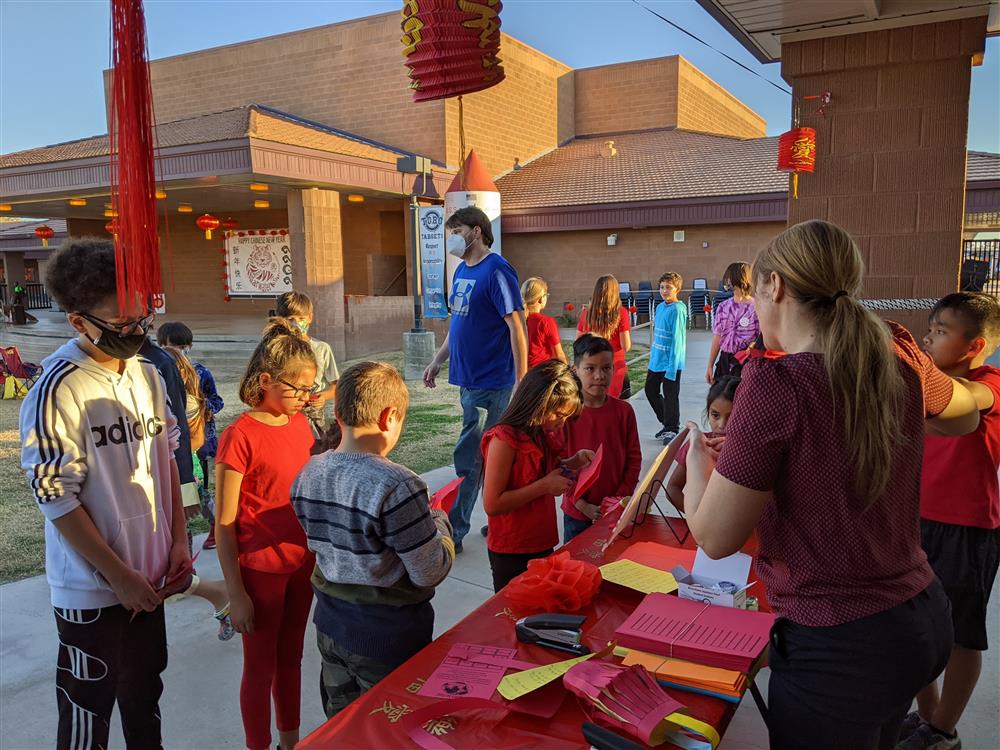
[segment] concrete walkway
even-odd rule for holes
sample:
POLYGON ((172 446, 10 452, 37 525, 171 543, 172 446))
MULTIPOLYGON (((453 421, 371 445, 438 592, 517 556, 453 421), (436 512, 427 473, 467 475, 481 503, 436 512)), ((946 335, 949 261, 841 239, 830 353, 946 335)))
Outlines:
MULTIPOLYGON (((244 747, 238 696, 242 660, 239 636, 227 643, 218 643, 209 606, 201 599, 189 599, 168 605, 166 614, 171 661, 164 675, 163 713, 165 746, 180 750, 209 750, 244 747)), ((54 666, 57 641, 46 581, 40 576, 0 586, 0 750, 32 750, 54 746, 55 716, 54 666)), ((447 630, 493 594, 484 539, 474 531, 487 522, 480 505, 472 520, 473 533, 468 536, 452 571, 435 596, 436 635, 447 630)), ((1000 653, 995 646, 986 656, 981 683, 960 727, 965 750, 996 750, 1000 745, 996 708, 1000 703, 1000 653)), ((687 371, 681 387, 681 409, 683 418, 698 419, 704 407, 705 384, 702 375, 705 370, 709 339, 704 331, 690 332, 687 371)), ((306 636, 303 664, 302 711, 303 736, 325 720, 318 696, 319 658, 315 646, 315 634, 311 624, 306 636)), ((762 750, 767 747, 767 732, 752 701, 746 700, 741 705, 722 745, 725 750, 762 750)), ((662 446, 651 438, 658 426, 641 392, 642 383, 632 384, 639 395, 633 400, 643 447, 644 463, 647 467, 662 446)), ((222 576, 214 551, 205 551, 197 562, 199 574, 206 579, 222 576)), ((423 474, 432 491, 455 477, 450 466, 423 474)), ((995 589, 990 608, 990 633, 1000 633, 1000 595, 995 589)), ((113 722, 111 746, 123 749, 124 745, 117 716, 113 722)), ((758 678, 766 695, 766 672, 758 678)))

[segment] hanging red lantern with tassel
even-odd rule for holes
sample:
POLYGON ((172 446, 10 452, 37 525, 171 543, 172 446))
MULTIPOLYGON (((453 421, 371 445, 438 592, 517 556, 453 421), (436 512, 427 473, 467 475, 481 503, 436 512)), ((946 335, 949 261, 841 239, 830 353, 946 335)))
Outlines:
POLYGON ((116 220, 108 221, 104 226, 105 230, 110 234, 115 237, 117 236, 118 232, 118 224, 116 220))
POLYGON ((228 217, 221 222, 221 227, 225 230, 229 231, 234 230, 239 228, 239 222, 231 217, 228 217))
POLYGON ((415 102, 427 101, 461 95, 486 89, 502 81, 505 75, 498 53, 500 45, 500 12, 503 4, 496 0, 404 0, 402 12, 402 42, 415 102))
POLYGON ((777 171, 792 172, 793 196, 794 200, 798 198, 798 176, 800 172, 811 173, 815 172, 816 152, 816 132, 813 128, 805 127, 797 127, 779 136, 777 171))
POLYGON ((147 52, 146 30, 142 0, 111 0, 111 78, 109 90, 109 139, 111 202, 118 214, 118 231, 114 238, 119 311, 124 315, 131 316, 147 313, 153 295, 162 292, 160 267, 154 148, 156 143, 147 52))
POLYGON ((206 240, 212 240, 212 230, 219 228, 220 224, 219 219, 212 215, 207 213, 198 217, 196 221, 198 228, 204 231, 206 240))
POLYGON ((55 233, 53 229, 47 225, 43 224, 38 226, 34 229, 34 233, 42 242, 43 247, 48 247, 48 240, 54 237, 55 233))

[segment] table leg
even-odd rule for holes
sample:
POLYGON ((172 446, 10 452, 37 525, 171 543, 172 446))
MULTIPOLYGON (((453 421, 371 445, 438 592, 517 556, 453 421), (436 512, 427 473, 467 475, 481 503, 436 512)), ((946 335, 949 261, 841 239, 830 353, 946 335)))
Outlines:
POLYGON ((750 681, 749 690, 760 713, 766 727, 768 724, 768 709, 763 697, 756 682, 756 674, 750 681))

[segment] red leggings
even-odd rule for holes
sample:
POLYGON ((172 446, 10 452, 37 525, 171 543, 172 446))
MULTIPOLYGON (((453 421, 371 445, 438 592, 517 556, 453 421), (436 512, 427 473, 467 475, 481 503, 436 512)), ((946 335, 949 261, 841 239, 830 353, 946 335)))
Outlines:
POLYGON ((262 750, 271 746, 271 695, 274 701, 278 731, 292 731, 300 726, 301 664, 304 636, 313 595, 310 579, 314 564, 311 559, 296 571, 289 573, 265 573, 240 566, 243 583, 254 605, 254 632, 242 637, 244 664, 240 693, 240 703, 247 745, 250 750, 262 750))

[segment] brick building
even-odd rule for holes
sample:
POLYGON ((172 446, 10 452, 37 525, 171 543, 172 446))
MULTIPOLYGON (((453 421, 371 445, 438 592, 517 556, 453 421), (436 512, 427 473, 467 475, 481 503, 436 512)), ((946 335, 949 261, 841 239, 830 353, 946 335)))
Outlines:
MULTIPOLYGON (((274 299, 225 298, 218 240, 207 242, 193 222, 201 212, 235 219, 243 229, 288 228, 294 284, 317 300, 316 335, 330 341, 340 356, 356 356, 397 347, 412 318, 409 197, 440 201, 461 160, 458 105, 455 100, 413 103, 401 57, 398 14, 385 14, 152 61, 151 70, 164 189, 166 318, 198 320, 202 330, 257 331, 274 299), (429 158, 434 167, 424 176, 396 171, 397 159, 416 155, 429 158)), ((493 88, 464 97, 465 139, 497 181, 503 197, 504 249, 522 276, 544 275, 559 301, 585 298, 596 276, 609 271, 635 283, 668 268, 715 282, 727 262, 748 258, 783 226, 788 216, 787 177, 774 171, 775 139, 766 137, 763 119, 679 56, 575 70, 504 34, 501 49, 507 79, 493 88), (618 234, 618 245, 608 246, 607 235, 618 234)), ((0 203, 20 215, 63 218, 69 235, 105 234, 108 156, 106 135, 0 156, 0 203)), ((981 158, 973 188, 983 216, 1000 210, 1000 166, 988 155, 981 158)), ((28 247, 0 241, 10 283, 28 247)), ((838 179, 849 164, 822 164, 815 184, 838 179)), ((814 205, 809 179, 802 180, 805 199, 792 209, 814 205)), ((929 138, 944 108, 927 109, 929 138)), ((913 291, 886 283, 877 293, 913 291)), ((859 230, 865 243, 877 233, 867 225, 859 230)), ((886 279, 895 272, 883 264, 886 279)))

